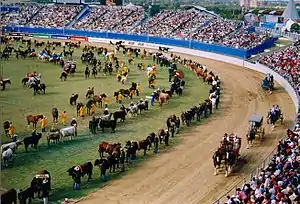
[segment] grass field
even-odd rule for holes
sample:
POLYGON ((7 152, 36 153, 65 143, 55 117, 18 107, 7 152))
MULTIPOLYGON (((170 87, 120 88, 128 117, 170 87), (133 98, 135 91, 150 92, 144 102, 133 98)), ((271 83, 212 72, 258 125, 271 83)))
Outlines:
MULTIPOLYGON (((55 201, 60 200, 66 197, 70 198, 79 197, 85 195, 90 191, 103 185, 99 178, 100 173, 98 168, 95 168, 93 174, 93 181, 89 184, 86 183, 86 178, 83 178, 82 189, 79 193, 72 190, 72 179, 68 175, 66 171, 71 166, 88 161, 93 161, 98 157, 97 146, 99 142, 104 141, 120 142, 123 143, 128 140, 135 140, 144 138, 151 132, 156 132, 158 128, 165 126, 166 119, 170 114, 179 113, 183 110, 201 102, 207 97, 209 86, 205 85, 191 72, 179 65, 179 68, 184 69, 186 85, 183 96, 181 97, 176 96, 171 99, 170 103, 160 108, 157 104, 148 111, 137 117, 132 119, 128 119, 123 123, 117 123, 117 132, 112 135, 108 129, 105 134, 98 132, 98 135, 91 135, 87 129, 89 118, 83 120, 78 118, 79 126, 79 136, 72 141, 52 145, 48 148, 45 142, 45 137, 41 140, 37 150, 29 149, 29 153, 25 153, 22 145, 14 159, 14 163, 12 168, 4 169, 1 173, 1 188, 8 188, 13 187, 18 189, 27 187, 33 176, 39 171, 46 168, 51 173, 53 190, 50 197, 51 201, 55 201)), ((78 61, 77 72, 73 78, 71 76, 67 81, 62 82, 58 79, 62 69, 57 65, 42 62, 37 59, 16 60, 14 57, 7 61, 0 61, 0 66, 3 67, 4 78, 10 78, 12 82, 11 87, 1 93, 0 100, 2 117, 1 118, 1 124, 6 120, 10 120, 14 122, 16 133, 20 138, 30 134, 32 130, 28 128, 25 118, 27 114, 41 114, 45 115, 49 118, 48 127, 50 127, 52 122, 51 111, 52 107, 57 107, 60 111, 67 110, 69 120, 76 115, 75 108, 69 105, 69 98, 74 91, 79 94, 79 102, 86 102, 85 95, 87 88, 94 86, 96 94, 104 93, 108 94, 110 101, 109 107, 112 111, 120 106, 114 103, 113 92, 121 88, 129 88, 132 81, 140 83, 142 90, 142 99, 150 95, 153 90, 149 89, 145 72, 138 70, 136 64, 143 60, 137 59, 134 65, 129 66, 130 70, 128 84, 122 85, 116 81, 115 76, 103 76, 103 72, 95 79, 84 79, 84 70, 85 66, 78 61), (46 84, 47 88, 45 96, 44 94, 33 96, 33 91, 22 87, 21 80, 24 76, 26 72, 32 72, 36 71, 43 74, 42 82, 46 84)), ((158 86, 168 88, 169 86, 167 69, 159 67, 157 84, 158 86)), ((152 63, 152 59, 150 57, 142 62, 146 64, 152 63)), ((120 177, 118 174, 110 174, 108 179, 120 177)), ((140 164, 141 158, 138 162, 130 166, 131 169, 140 164)), ((75 54, 78 58, 82 51, 76 50, 75 54)), ((103 109, 97 108, 97 115, 103 112, 103 109)), ((178 139, 171 139, 171 143, 175 143, 179 140, 178 139)), ((6 136, 1 136, 2 141, 7 141, 6 136)), ((127 105, 131 102, 127 98, 124 103, 127 105)), ((128 58, 119 55, 124 61, 128 58)), ((135 97, 132 101, 136 101, 140 98, 135 97)))

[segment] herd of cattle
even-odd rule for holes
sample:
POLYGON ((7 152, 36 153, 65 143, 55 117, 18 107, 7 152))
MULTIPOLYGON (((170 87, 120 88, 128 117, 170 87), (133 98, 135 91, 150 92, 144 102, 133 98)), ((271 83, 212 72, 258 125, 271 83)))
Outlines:
MULTIPOLYGON (((136 158, 136 152, 143 149, 144 155, 154 145, 155 152, 157 152, 158 144, 160 144, 164 141, 165 145, 168 145, 170 133, 173 138, 175 132, 178 133, 180 123, 190 126, 191 122, 194 120, 200 121, 201 117, 206 117, 213 112, 213 107, 217 108, 217 104, 219 100, 220 92, 220 78, 212 73, 207 71, 206 67, 197 62, 186 59, 181 59, 179 56, 171 55, 173 62, 181 63, 194 72, 195 72, 198 77, 202 77, 203 81, 213 86, 209 92, 209 98, 202 103, 193 107, 186 111, 183 111, 180 117, 173 115, 167 119, 167 130, 161 129, 156 134, 153 132, 143 140, 139 141, 129 141, 123 146, 119 143, 113 144, 106 142, 100 142, 98 150, 101 158, 95 160, 94 165, 100 167, 102 178, 106 179, 106 170, 109 169, 114 171, 116 166, 118 168, 120 163, 128 162, 129 163, 136 158), (104 153, 108 153, 108 157, 104 158, 104 153)), ((129 113, 132 115, 142 111, 143 110, 148 110, 148 105, 147 101, 140 101, 138 105, 132 104, 127 108, 122 106, 121 110, 107 114, 105 118, 101 117, 97 118, 93 118, 97 128, 104 131, 104 127, 110 127, 114 132, 117 123, 117 119, 125 120, 125 116, 129 113), (113 115, 113 119, 109 118, 113 115)), ((14 151, 17 151, 18 146, 24 143, 26 153, 28 147, 31 145, 36 148, 39 142, 42 137, 41 133, 34 132, 31 136, 25 137, 23 141, 18 140, 7 144, 2 145, 2 156, 5 166, 12 160, 14 151)), ((34 198, 34 194, 40 192, 42 188, 42 182, 46 175, 47 180, 49 180, 49 190, 51 189, 50 184, 51 177, 49 172, 45 170, 40 173, 41 177, 35 177, 28 188, 23 191, 20 191, 18 198, 23 203, 34 198)), ((91 162, 86 162, 86 163, 72 167, 68 170, 69 174, 73 178, 75 183, 80 182, 80 178, 87 174, 91 180, 93 166, 91 162)), ((59 140, 68 136, 77 136, 77 132, 76 127, 72 126, 48 133, 47 134, 48 145, 50 144, 50 140, 59 141, 59 140)), ((5 193, 1 195, 1 201, 8 201, 4 203, 12 203, 17 199, 17 194, 14 189, 10 189, 5 193)), ((161 92, 169 95, 169 91, 162 90, 161 92)), ((90 129, 91 127, 91 121, 90 122, 90 129)))

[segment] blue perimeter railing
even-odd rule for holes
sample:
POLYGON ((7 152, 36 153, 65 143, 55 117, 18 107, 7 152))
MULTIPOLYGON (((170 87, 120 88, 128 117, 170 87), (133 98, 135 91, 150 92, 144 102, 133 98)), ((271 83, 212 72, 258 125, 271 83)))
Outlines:
POLYGON ((210 44, 196 41, 192 40, 185 40, 166 38, 151 36, 138 35, 130 34, 126 34, 107 32, 88 31, 71 29, 67 29, 61 28, 62 29, 50 28, 29 27, 25 26, 4 26, 4 32, 12 32, 29 33, 33 34, 36 33, 43 34, 64 35, 68 40, 67 36, 79 36, 101 38, 116 39, 134 41, 157 44, 173 46, 182 47, 194 49, 216 53, 223 54, 236 57, 245 59, 249 57, 258 53, 262 52, 272 46, 278 38, 274 37, 266 41, 260 45, 249 50, 232 48, 214 44, 210 44))

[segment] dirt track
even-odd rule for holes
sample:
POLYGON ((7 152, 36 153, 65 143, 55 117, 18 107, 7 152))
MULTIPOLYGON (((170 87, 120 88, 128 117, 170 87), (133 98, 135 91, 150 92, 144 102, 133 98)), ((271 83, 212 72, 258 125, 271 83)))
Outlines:
POLYGON ((285 129, 291 125, 294 117, 294 110, 292 102, 288 95, 283 89, 276 86, 279 90, 276 90, 273 95, 267 97, 260 87, 260 82, 263 75, 257 73, 252 71, 248 71, 229 64, 214 61, 206 59, 194 58, 207 65, 209 69, 213 70, 220 76, 223 83, 223 91, 221 112, 213 116, 201 126, 195 127, 187 133, 181 134, 182 141, 179 146, 174 147, 172 151, 151 158, 131 174, 126 176, 121 179, 110 182, 104 187, 90 194, 79 203, 86 204, 103 203, 107 204, 126 203, 139 204, 146 203, 165 204, 170 203, 175 204, 190 203, 211 203, 222 194, 228 188, 235 184, 240 177, 244 175, 260 163, 263 159, 275 146, 279 138, 283 136, 285 129), (241 153, 242 157, 247 161, 238 171, 226 179, 222 173, 217 176, 213 175, 212 155, 222 136, 226 132, 230 133, 233 132, 243 137, 241 153), (246 148, 245 134, 248 124, 248 117, 252 114, 258 114, 265 115, 267 111, 272 104, 278 104, 282 108, 285 118, 284 125, 278 125, 272 132, 269 126, 265 122, 266 132, 266 140, 262 142, 257 141, 252 149, 248 150, 246 148))

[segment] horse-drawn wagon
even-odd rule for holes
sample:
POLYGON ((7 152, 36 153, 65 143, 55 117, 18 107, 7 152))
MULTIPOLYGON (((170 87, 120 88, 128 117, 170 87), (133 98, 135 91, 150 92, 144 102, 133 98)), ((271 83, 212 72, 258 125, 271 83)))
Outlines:
POLYGON ((279 119, 280 121, 280 123, 283 124, 283 114, 281 110, 278 105, 273 105, 273 106, 269 111, 267 115, 267 123, 270 124, 275 125, 275 124, 279 119))
POLYGON ((271 95, 273 88, 274 90, 274 79, 273 75, 269 74, 267 74, 267 75, 262 81, 261 87, 265 90, 268 90, 271 95))
POLYGON ((240 152, 241 142, 241 138, 236 135, 233 134, 229 135, 225 133, 219 147, 218 148, 215 152, 213 156, 213 160, 215 171, 214 170, 214 175, 218 175, 218 169, 222 166, 224 166, 225 170, 225 177, 227 177, 231 172, 234 166, 236 166, 240 157, 239 150, 240 152))
POLYGON ((251 147, 252 145, 253 141, 257 135, 260 140, 264 139, 265 134, 265 130, 263 126, 263 116, 257 115, 252 115, 251 117, 250 115, 249 122, 250 124, 249 129, 247 135, 248 143, 251 147))

